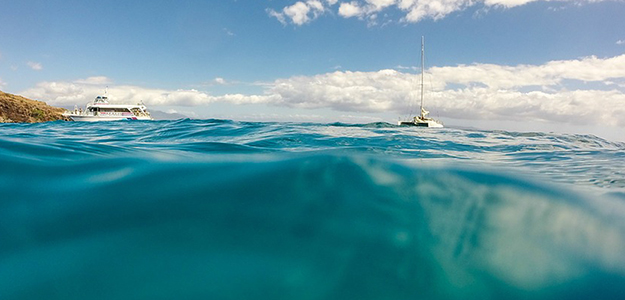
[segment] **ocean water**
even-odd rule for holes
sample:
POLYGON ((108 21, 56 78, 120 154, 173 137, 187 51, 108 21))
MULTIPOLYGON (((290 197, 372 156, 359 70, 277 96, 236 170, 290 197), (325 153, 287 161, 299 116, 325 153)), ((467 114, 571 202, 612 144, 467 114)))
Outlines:
POLYGON ((604 140, 594 136, 476 130, 452 128, 434 129, 400 127, 385 123, 358 125, 341 124, 253 123, 219 120, 182 120, 174 121, 89 123, 57 122, 34 124, 0 124, 0 299, 621 299, 625 298, 625 144, 604 140))

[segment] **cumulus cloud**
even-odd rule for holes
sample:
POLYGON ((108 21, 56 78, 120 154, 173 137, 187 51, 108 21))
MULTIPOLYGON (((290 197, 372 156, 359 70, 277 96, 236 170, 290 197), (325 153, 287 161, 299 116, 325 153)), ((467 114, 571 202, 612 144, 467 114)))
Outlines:
POLYGON ((277 96, 278 105, 297 108, 320 108, 327 107, 342 111, 375 112, 395 110, 398 103, 408 103, 412 92, 410 88, 415 82, 413 76, 392 70, 383 70, 378 72, 359 72, 341 71, 309 77, 295 77, 277 80, 268 90, 268 94, 277 96))
POLYGON ((584 58, 577 60, 554 61, 538 66, 527 65, 511 66, 504 66, 489 64, 462 65, 454 67, 436 67, 429 69, 434 78, 439 78, 447 83, 456 83, 466 85, 473 83, 479 83, 495 89, 505 89, 529 86, 550 86, 558 84, 565 80, 575 80, 587 82, 604 81, 613 78, 625 78, 625 54, 614 58, 600 59, 594 56, 584 58))
MULTIPOLYGON (((426 104, 427 109, 445 118, 485 120, 547 121, 585 125, 625 126, 625 54, 609 58, 586 57, 574 60, 551 61, 541 65, 526 65, 508 66, 489 64, 481 64, 435 67, 425 70, 427 75, 426 104)), ((353 113, 393 113, 404 115, 416 107, 419 96, 419 72, 399 70, 382 70, 375 72, 338 71, 314 76, 296 76, 262 84, 265 92, 259 95, 227 94, 217 96, 193 89, 165 90, 126 85, 116 85, 109 88, 109 99, 121 102, 137 102, 142 101, 148 105, 164 105, 197 106, 218 102, 236 104, 262 104, 300 109, 325 109, 353 113)), ((43 82, 20 94, 56 105, 72 105, 85 103, 104 91, 105 85, 112 81, 105 77, 91 77, 71 82, 43 82)))
POLYGON ((351 1, 353 2, 341 3, 338 11, 339 15, 340 15, 346 18, 354 17, 358 17, 363 16, 365 12, 364 11, 356 1, 351 1))
MULTIPOLYGON (((466 0, 403 0, 398 3, 397 7, 405 13, 405 17, 401 20, 409 22, 417 22, 429 18, 434 20, 438 20, 443 18, 450 14, 450 13, 462 10, 479 2, 480 1, 466 0)), ((486 6, 492 5, 484 2, 486 6)))
POLYGON ((290 6, 286 6, 279 12, 272 9, 267 10, 269 16, 274 17, 285 26, 289 20, 292 24, 300 26, 310 22, 326 12, 327 7, 335 5, 339 0, 327 0, 323 1, 319 0, 308 0, 306 1, 298 1, 290 6))
POLYGON ((27 66, 29 66, 32 70, 39 71, 43 69, 43 66, 39 63, 34 62, 30 61, 28 63, 27 61, 27 66))
POLYGON ((215 83, 221 85, 226 85, 227 83, 227 82, 224 78, 218 77, 213 80, 214 82, 215 83))
POLYGON ((19 93, 25 96, 31 98, 45 101, 52 105, 64 106, 81 105, 90 101, 98 95, 103 94, 106 89, 110 101, 120 103, 137 103, 142 102, 148 105, 158 106, 163 105, 193 106, 206 105, 215 102, 226 102, 238 104, 266 103, 271 101, 272 96, 230 94, 218 96, 213 96, 207 93, 193 89, 179 89, 175 90, 155 89, 137 86, 127 85, 118 85, 109 87, 105 86, 113 82, 106 77, 89 77, 91 78, 77 80, 69 82, 62 81, 58 82, 40 82, 35 87, 19 93))
POLYGON ((326 1, 310 0, 308 1, 299 1, 289 6, 284 7, 281 12, 277 12, 271 9, 268 10, 270 16, 275 17, 283 24, 287 25, 287 19, 296 25, 303 25, 315 19, 320 15, 324 13, 337 4, 339 4, 336 13, 345 18, 350 18, 355 17, 363 20, 367 20, 370 24, 375 22, 379 13, 388 9, 400 10, 403 14, 401 21, 413 23, 419 22, 425 19, 439 20, 454 12, 461 11, 469 7, 477 5, 482 5, 487 8, 492 7, 499 7, 510 8, 524 5, 531 2, 542 1, 573 2, 577 4, 599 2, 604 0, 372 0, 326 1))
POLYGON ((495 90, 487 88, 467 88, 433 93, 431 99, 435 107, 429 106, 439 111, 441 115, 451 118, 486 120, 543 121, 583 125, 596 124, 625 127, 625 94, 615 90, 608 91, 588 90, 561 91, 554 93, 539 91, 523 92, 516 90, 495 90))
MULTIPOLYGON (((587 84, 615 81, 625 81, 625 55, 603 59, 588 57, 576 60, 554 61, 539 65, 504 66, 488 64, 461 65, 454 67, 433 67, 426 72, 432 80, 426 93, 428 109, 448 118, 532 121, 538 120, 577 124, 599 124, 625 127, 625 95, 618 85, 613 90, 579 89, 587 84)), ((338 111, 361 112, 394 112, 403 115, 416 105, 419 94, 419 75, 392 70, 384 70, 376 72, 336 72, 307 77, 302 76, 276 80, 267 90, 267 94, 273 96, 270 100, 272 104, 296 108, 331 108, 338 111)))

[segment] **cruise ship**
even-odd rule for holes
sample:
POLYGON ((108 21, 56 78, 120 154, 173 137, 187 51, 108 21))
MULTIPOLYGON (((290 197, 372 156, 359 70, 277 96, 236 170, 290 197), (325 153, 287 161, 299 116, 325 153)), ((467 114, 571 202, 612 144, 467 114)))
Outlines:
POLYGON ((143 103, 133 104, 112 104, 108 102, 108 96, 97 96, 93 101, 87 104, 84 110, 75 107, 73 111, 66 111, 63 115, 68 117, 74 121, 87 121, 91 122, 96 121, 106 121, 129 120, 153 120, 145 105, 143 103))

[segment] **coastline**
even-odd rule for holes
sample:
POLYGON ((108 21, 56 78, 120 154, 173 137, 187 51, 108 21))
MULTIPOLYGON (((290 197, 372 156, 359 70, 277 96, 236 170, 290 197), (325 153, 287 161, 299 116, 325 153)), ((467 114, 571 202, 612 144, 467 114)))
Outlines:
POLYGON ((0 91, 0 123, 35 123, 60 120, 69 120, 61 114, 66 110, 65 109, 51 106, 42 101, 29 99, 22 96, 7 93, 0 91))

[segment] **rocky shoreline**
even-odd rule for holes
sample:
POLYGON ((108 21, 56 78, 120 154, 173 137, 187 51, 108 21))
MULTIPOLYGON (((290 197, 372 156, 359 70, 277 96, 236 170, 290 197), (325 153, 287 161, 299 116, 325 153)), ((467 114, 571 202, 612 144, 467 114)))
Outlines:
POLYGON ((51 106, 42 101, 33 100, 17 95, 6 93, 0 91, 0 123, 34 123, 61 120, 69 120, 68 118, 62 115, 65 109, 51 106))

